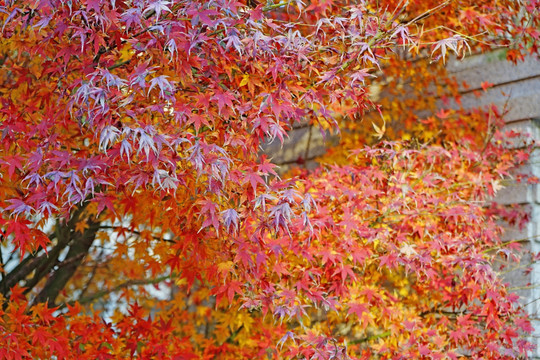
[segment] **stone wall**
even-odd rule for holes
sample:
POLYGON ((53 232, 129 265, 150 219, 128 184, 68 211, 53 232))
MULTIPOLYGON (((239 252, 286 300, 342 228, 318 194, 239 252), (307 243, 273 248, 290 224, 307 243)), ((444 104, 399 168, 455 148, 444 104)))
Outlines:
MULTIPOLYGON (((493 104, 506 113, 507 129, 529 134, 530 140, 540 144, 540 62, 538 58, 528 57, 525 61, 515 65, 506 61, 504 51, 498 51, 485 55, 472 55, 463 60, 451 59, 447 65, 449 72, 456 77, 459 82, 465 81, 468 85, 461 87, 461 105, 466 108, 489 106, 493 104), (486 92, 482 87, 484 81, 493 84, 486 92)), ((275 163, 280 164, 283 172, 293 166, 304 166, 311 169, 317 165, 314 158, 324 153, 332 138, 327 133, 324 137, 317 129, 304 125, 291 130, 289 137, 282 146, 278 141, 266 147, 264 151, 272 156, 275 163)), ((525 230, 508 228, 505 236, 505 240, 527 239, 525 246, 535 252, 540 252, 540 185, 530 185, 511 183, 498 192, 496 200, 503 204, 515 204, 526 207, 531 216, 531 221, 525 230)), ((540 359, 540 264, 532 264, 533 269, 529 276, 524 276, 522 267, 505 275, 512 288, 522 288, 518 292, 522 297, 522 303, 526 305, 533 319, 533 326, 537 329, 532 339, 538 346, 534 356, 540 359)), ((536 148, 529 164, 524 171, 540 177, 540 149, 536 148)), ((457 107, 455 103, 449 106, 457 107)))
MULTIPOLYGON (((453 60, 448 65, 448 69, 460 80, 465 80, 470 87, 462 90, 462 105, 467 108, 494 104, 501 110, 505 110, 506 129, 529 135, 528 142, 540 143, 540 59, 528 56, 525 61, 515 65, 504 60, 504 52, 500 51, 486 55, 475 55, 460 61, 453 60), (486 81, 494 85, 484 93, 481 84, 486 81), (484 94, 480 97, 475 96, 475 92, 480 90, 484 94)), ((506 240, 529 239, 525 246, 535 252, 540 252, 540 185, 530 185, 514 183, 509 184, 497 194, 496 200, 503 204, 516 204, 526 207, 531 216, 531 220, 526 229, 522 231, 518 229, 508 229, 505 236, 506 240)), ((532 264, 532 271, 528 277, 523 275, 522 268, 508 274, 506 278, 512 288, 522 288, 518 292, 522 297, 522 303, 526 305, 533 319, 533 325, 536 330, 532 340, 539 346, 533 355, 540 358, 540 264, 532 264)), ((536 145, 529 163, 522 171, 540 177, 540 150, 536 145)))

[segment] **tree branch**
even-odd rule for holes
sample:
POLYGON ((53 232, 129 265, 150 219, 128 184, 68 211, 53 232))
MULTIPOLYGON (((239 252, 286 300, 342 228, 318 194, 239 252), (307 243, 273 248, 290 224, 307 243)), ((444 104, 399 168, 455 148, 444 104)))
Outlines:
POLYGON ((367 336, 363 338, 350 341, 349 343, 352 344, 360 344, 365 342, 369 342, 369 341, 387 337, 391 335, 391 332, 389 331, 385 331, 385 332, 378 334, 367 336))
MULTIPOLYGON (((34 300, 34 303, 47 302, 52 308, 58 295, 81 264, 96 237, 96 235, 100 228, 100 222, 90 219, 88 220, 89 226, 81 235, 75 237, 71 244, 65 259, 59 266, 57 270, 50 276, 43 288, 34 300)), ((74 233, 73 229, 70 229, 70 233, 74 233)))
POLYGON ((174 275, 166 275, 152 279, 137 279, 129 280, 114 287, 110 289, 103 290, 78 299, 63 303, 59 305, 59 309, 63 309, 69 305, 71 306, 77 302, 80 304, 87 304, 92 302, 107 295, 132 286, 156 284, 172 278, 174 275))

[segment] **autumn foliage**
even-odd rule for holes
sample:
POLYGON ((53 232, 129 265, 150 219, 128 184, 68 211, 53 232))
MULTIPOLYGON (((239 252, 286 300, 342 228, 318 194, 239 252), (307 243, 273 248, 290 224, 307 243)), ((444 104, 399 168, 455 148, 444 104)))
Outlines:
POLYGON ((502 242, 502 219, 523 226, 522 214, 489 204, 492 197, 517 166, 527 160, 528 152, 515 146, 519 136, 502 132, 505 109, 460 110, 458 84, 445 73, 444 62, 451 57, 503 47, 511 62, 538 52, 539 1, 326 1, 267 3, 254 1, 56 0, 16 1, 0 0, 0 210, 0 359, 110 359, 135 357, 145 359, 283 359, 512 359, 525 357, 533 347, 527 340, 532 328, 526 311, 501 275, 501 263, 520 261, 519 244, 502 242), (260 149, 266 142, 283 142, 291 128, 307 124, 338 140, 315 171, 297 169, 285 176, 260 149), (380 87, 384 96, 373 96, 380 87))

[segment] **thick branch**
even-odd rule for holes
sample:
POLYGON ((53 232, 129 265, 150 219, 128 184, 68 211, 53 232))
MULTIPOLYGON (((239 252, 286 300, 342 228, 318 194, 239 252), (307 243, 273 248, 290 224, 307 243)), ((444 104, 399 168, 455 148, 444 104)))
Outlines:
POLYGON ((33 278, 27 281, 24 285, 29 292, 42 278, 48 274, 57 261, 59 255, 64 248, 69 244, 72 239, 70 231, 79 220, 80 216, 86 208, 87 204, 86 202, 74 212, 70 220, 66 223, 56 222, 55 232, 49 236, 49 240, 57 239, 57 244, 47 253, 39 255, 41 248, 34 253, 28 256, 23 260, 12 270, 8 273, 0 283, 0 291, 6 298, 11 288, 34 272, 33 278))
POLYGON ((64 288, 84 259, 96 237, 97 232, 99 231, 100 225, 99 221, 89 220, 88 221, 89 227, 81 234, 76 234, 71 244, 67 255, 64 261, 58 265, 58 269, 49 277, 44 287, 34 300, 34 303, 47 302, 49 306, 53 306, 58 295, 64 288))

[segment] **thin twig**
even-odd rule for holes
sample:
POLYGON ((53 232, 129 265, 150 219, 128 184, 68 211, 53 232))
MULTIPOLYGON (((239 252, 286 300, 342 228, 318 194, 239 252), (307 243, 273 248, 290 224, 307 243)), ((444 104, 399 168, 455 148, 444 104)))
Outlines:
POLYGON ((114 287, 110 289, 103 290, 87 296, 78 299, 63 303, 58 306, 58 310, 63 309, 69 305, 71 306, 76 303, 83 304, 88 304, 94 301, 107 295, 118 291, 132 286, 147 285, 156 284, 167 280, 172 278, 173 276, 169 275, 165 275, 152 279, 137 279, 129 280, 114 287))

